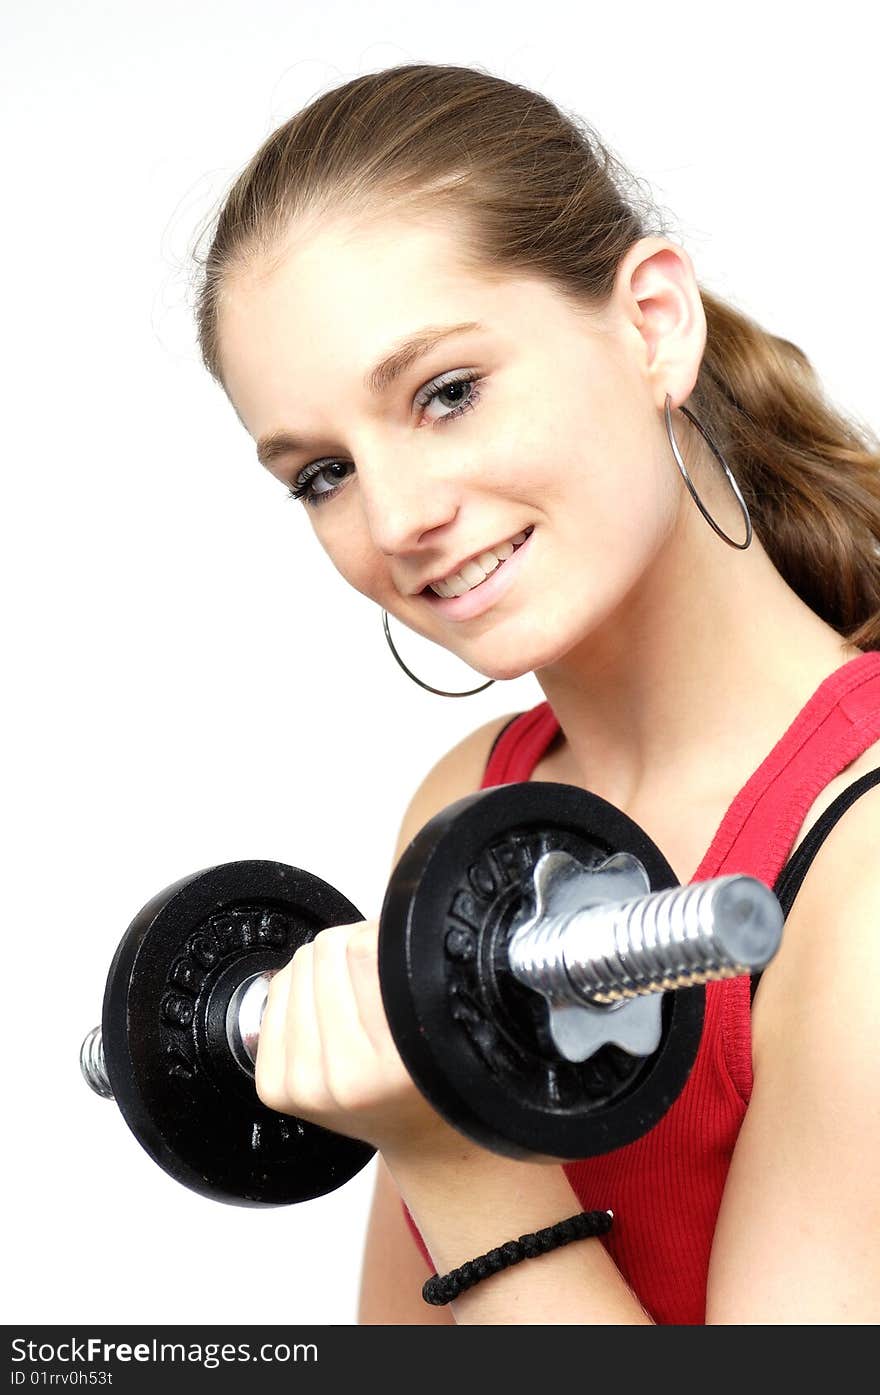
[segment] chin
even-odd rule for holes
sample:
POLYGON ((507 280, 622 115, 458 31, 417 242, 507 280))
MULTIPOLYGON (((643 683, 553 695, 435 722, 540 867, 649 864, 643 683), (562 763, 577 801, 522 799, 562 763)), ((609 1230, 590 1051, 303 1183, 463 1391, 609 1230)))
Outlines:
POLYGON ((482 656, 478 671, 497 681, 510 681, 533 674, 556 663, 571 648, 573 644, 549 644, 545 635, 540 640, 536 640, 533 649, 526 641, 517 646, 516 658, 498 660, 482 656))
POLYGON ((505 665, 493 664, 485 665, 474 671, 489 679, 496 681, 510 681, 532 674, 532 666, 519 663, 515 665, 505 665))

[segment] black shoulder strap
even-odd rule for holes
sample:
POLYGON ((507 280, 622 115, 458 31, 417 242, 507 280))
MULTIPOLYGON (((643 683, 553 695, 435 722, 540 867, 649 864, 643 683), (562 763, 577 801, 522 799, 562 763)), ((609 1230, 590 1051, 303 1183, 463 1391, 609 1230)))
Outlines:
POLYGON ((487 760, 487 764, 493 755, 499 741, 505 732, 523 713, 517 713, 501 728, 494 739, 487 760))
MULTIPOLYGON (((815 856, 827 836, 843 814, 858 797, 880 782, 880 769, 866 773, 841 793, 816 822, 794 854, 782 869, 774 885, 773 889, 787 918, 798 891, 815 856)), ((761 973, 752 974, 750 997, 753 1001, 761 973)))

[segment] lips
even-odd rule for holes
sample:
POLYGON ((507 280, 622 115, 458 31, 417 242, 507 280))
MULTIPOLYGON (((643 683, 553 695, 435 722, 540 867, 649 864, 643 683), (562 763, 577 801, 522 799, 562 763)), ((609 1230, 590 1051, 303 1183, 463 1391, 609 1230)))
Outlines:
POLYGON ((484 580, 458 596, 442 598, 429 587, 422 597, 423 603, 428 606, 446 621, 453 623, 466 622, 484 614, 495 606, 516 584, 516 580, 525 565, 532 550, 535 531, 533 526, 521 545, 517 546, 509 558, 494 569, 484 580))
POLYGON ((485 575, 484 581, 477 582, 468 589, 476 590, 511 558, 502 558, 498 556, 500 550, 512 543, 514 554, 523 546, 533 531, 534 525, 530 525, 492 547, 484 547, 447 572, 431 579, 418 594, 435 597, 437 593, 433 591, 432 587, 455 576, 461 576, 465 568, 473 564, 481 566, 479 559, 487 553, 492 554, 498 559, 498 565, 485 575), (519 538, 519 542, 514 542, 514 538, 519 538))

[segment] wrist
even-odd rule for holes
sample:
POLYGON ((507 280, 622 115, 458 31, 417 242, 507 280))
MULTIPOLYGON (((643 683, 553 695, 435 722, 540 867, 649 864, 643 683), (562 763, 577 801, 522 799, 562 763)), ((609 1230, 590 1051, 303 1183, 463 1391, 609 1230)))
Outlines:
POLYGON ((438 1270, 454 1268, 464 1260, 522 1234, 537 1231, 564 1219, 579 1209, 579 1203, 561 1167, 516 1160, 487 1151, 450 1129, 442 1139, 435 1134, 428 1148, 383 1153, 386 1166, 438 1270))
POLYGON ((410 1130, 393 1139, 386 1139, 380 1150, 387 1166, 401 1190, 405 1182, 416 1184, 421 1180, 426 1181, 435 1174, 444 1175, 448 1169, 471 1165, 482 1157, 490 1163, 499 1156, 484 1149, 437 1116, 436 1120, 427 1127, 410 1130))
POLYGON ((578 1212, 546 1228, 511 1239, 468 1261, 444 1275, 434 1274, 423 1286, 422 1295, 425 1302, 434 1305, 442 1305, 448 1303, 476 1284, 506 1268, 543 1255, 575 1241, 606 1234, 611 1227, 612 1217, 610 1211, 578 1212))

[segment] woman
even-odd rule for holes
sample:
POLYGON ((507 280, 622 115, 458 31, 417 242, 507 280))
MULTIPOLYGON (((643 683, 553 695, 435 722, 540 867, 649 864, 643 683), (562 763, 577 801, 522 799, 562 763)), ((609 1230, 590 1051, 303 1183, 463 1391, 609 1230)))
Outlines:
MULTIPOLYGON (((336 569, 380 608, 497 681, 534 672, 547 700, 530 714, 487 722, 441 759, 416 792, 403 820, 396 857, 435 811, 483 785, 521 778, 580 784, 620 807, 652 836, 683 883, 734 869, 773 879, 837 795, 880 762, 880 446, 828 405, 804 355, 699 287, 688 253, 649 222, 621 169, 591 131, 535 93, 468 68, 410 64, 356 79, 318 99, 268 139, 230 191, 211 239, 197 314, 202 354, 271 471, 299 500, 336 569)), ((871 1016, 879 973, 880 888, 872 858, 880 836, 880 788, 865 790, 820 847, 750 1011, 747 979, 709 986, 701 1055, 680 1100, 646 1138, 605 1157, 563 1166, 513 1162, 471 1144, 436 1115, 412 1085, 388 1034, 376 974, 376 921, 326 930, 274 979, 260 1040, 256 1088, 266 1104, 374 1143, 381 1153, 365 1258, 360 1318, 365 1323, 621 1323, 862 1322, 878 1317, 877 1200, 870 1181, 879 1141, 871 1016), (510 1239, 568 1218, 580 1207, 613 1209, 613 1229, 503 1270, 435 1309, 421 1300, 421 1284, 510 1239)))

